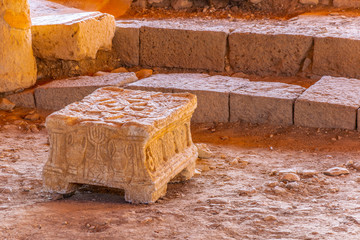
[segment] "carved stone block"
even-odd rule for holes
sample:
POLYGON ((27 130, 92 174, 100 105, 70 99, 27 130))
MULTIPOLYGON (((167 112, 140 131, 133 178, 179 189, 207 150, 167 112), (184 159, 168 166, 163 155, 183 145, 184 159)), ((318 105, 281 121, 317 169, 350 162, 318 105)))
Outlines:
POLYGON ((190 119, 196 107, 196 96, 189 94, 174 94, 126 90, 116 87, 106 87, 97 90, 79 102, 71 104, 61 110, 50 115, 46 121, 46 126, 50 135, 50 157, 43 170, 44 185, 49 189, 62 193, 72 192, 78 184, 88 184, 125 189, 125 200, 134 203, 145 203, 154 202, 166 193, 167 183, 173 179, 189 179, 194 173, 197 156, 197 150, 192 141, 190 130, 190 119))

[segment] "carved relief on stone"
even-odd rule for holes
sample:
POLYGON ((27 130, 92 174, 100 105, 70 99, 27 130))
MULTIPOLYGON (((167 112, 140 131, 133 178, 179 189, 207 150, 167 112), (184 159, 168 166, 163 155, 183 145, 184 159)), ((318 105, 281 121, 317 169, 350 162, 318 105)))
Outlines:
POLYGON ((50 189, 60 192, 67 192, 74 189, 74 183, 99 185, 125 189, 125 197, 128 202, 154 202, 166 192, 166 184, 177 175, 182 174, 185 180, 192 176, 197 155, 197 151, 191 140, 190 129, 190 118, 196 106, 196 96, 189 94, 165 94, 128 90, 112 87, 98 90, 80 102, 72 104, 48 117, 46 123, 50 136, 51 149, 49 159, 44 168, 43 174, 45 186, 50 189))

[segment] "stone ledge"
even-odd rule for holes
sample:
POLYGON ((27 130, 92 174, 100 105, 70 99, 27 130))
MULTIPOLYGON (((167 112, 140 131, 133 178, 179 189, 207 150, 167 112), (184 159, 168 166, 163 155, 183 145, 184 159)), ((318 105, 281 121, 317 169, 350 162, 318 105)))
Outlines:
POLYGON ((356 125, 357 113, 360 106, 360 80, 356 79, 352 79, 329 77, 324 77, 304 92, 295 102, 295 116, 294 121, 296 126, 297 125, 309 127, 326 128, 356 129, 356 125))
POLYGON ((293 125, 293 110, 295 101, 306 89, 300 86, 274 82, 250 82, 247 84, 231 92, 230 97, 230 121, 232 122, 243 121, 253 123, 265 123, 275 125, 282 125, 284 126, 293 125))
POLYGON ((101 87, 108 86, 123 86, 126 84, 133 82, 137 80, 135 73, 114 73, 103 76, 92 77, 86 76, 78 77, 62 80, 57 80, 41 86, 35 89, 35 94, 36 104, 37 108, 51 110, 59 110, 72 103, 81 100, 85 97, 90 94, 97 89, 101 87))
POLYGON ((192 121, 195 122, 229 122, 229 95, 231 91, 242 86, 248 82, 248 80, 240 78, 234 78, 223 76, 211 76, 204 74, 158 74, 146 79, 144 79, 128 85, 128 88, 151 91, 172 92, 176 93, 187 92, 197 95, 198 105, 193 116, 192 121))

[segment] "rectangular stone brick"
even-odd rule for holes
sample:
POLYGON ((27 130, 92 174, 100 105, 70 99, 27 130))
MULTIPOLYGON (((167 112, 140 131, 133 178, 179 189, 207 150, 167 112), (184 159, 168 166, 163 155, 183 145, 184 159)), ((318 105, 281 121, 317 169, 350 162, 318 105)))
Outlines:
POLYGON ((311 36, 284 34, 255 33, 243 32, 240 29, 231 33, 229 37, 229 58, 230 64, 234 71, 238 71, 250 74, 265 75, 279 75, 292 76, 297 74, 301 68, 302 63, 312 46, 313 40, 311 36))
POLYGON ((49 116, 46 120, 46 126, 50 136, 50 157, 43 170, 44 185, 50 190, 62 193, 67 193, 76 190, 76 183, 102 186, 125 189, 125 200, 134 203, 147 203, 154 202, 166 193, 167 184, 171 179, 184 180, 191 178, 195 171, 195 163, 198 155, 197 150, 191 139, 190 124, 190 118, 196 107, 196 97, 191 94, 174 94, 126 90, 116 87, 105 87, 96 91, 79 102, 71 104, 65 108, 49 116))
POLYGON ((323 75, 342 76, 349 77, 360 78, 360 39, 349 39, 337 37, 326 37, 322 38, 314 38, 314 51, 313 64, 312 68, 314 73, 319 75, 323 75))
POLYGON ((340 78, 325 76, 315 84, 306 90, 297 100, 295 104, 295 125, 299 125, 308 127, 327 128, 356 129, 356 119, 357 111, 360 106, 360 80, 354 79, 340 78))
POLYGON ((225 63, 226 46, 227 36, 227 30, 209 29, 205 27, 198 29, 188 27, 183 29, 179 28, 164 27, 153 24, 151 27, 145 26, 140 29, 140 65, 148 67, 166 67, 188 69, 199 69, 219 71, 224 71, 225 63))
POLYGON ((359 8, 360 6, 360 0, 333 0, 333 3, 334 7, 352 8, 359 8))
POLYGON ((36 57, 48 59, 81 60, 89 58, 95 59, 98 50, 111 50, 115 29, 115 20, 113 16, 109 14, 105 14, 98 12, 84 12, 80 13, 73 13, 54 15, 40 16, 32 18, 32 38, 34 53, 36 57))
POLYGON ((34 94, 34 90, 30 89, 32 90, 26 90, 22 92, 13 94, 6 96, 6 98, 12 102, 18 107, 32 108, 36 108, 34 94))
POLYGON ((151 91, 174 92, 176 93, 181 92, 187 92, 197 95, 198 105, 191 122, 229 122, 229 94, 232 90, 240 87, 247 83, 248 79, 225 77, 227 76, 211 76, 204 74, 158 74, 131 84, 127 87, 134 89, 138 89, 151 91))
POLYGON ((278 125, 293 125, 293 109, 295 101, 305 89, 300 86, 274 82, 249 82, 248 84, 241 88, 235 90, 230 93, 230 121, 232 122, 243 121, 253 123, 264 123, 278 125))
POLYGON ((121 65, 130 66, 135 66, 139 65, 139 37, 140 27, 138 24, 124 23, 118 21, 116 25, 116 29, 115 34, 113 41, 112 53, 117 62, 121 65))
POLYGON ((35 89, 35 94, 36 104, 37 108, 51 110, 59 110, 71 103, 82 100, 86 96, 90 94, 97 89, 101 87, 108 86, 123 86, 126 84, 133 82, 137 80, 135 73, 114 73, 103 76, 99 76, 95 77, 86 76, 76 77, 68 79, 62 80, 56 80, 49 83, 41 86, 35 89))

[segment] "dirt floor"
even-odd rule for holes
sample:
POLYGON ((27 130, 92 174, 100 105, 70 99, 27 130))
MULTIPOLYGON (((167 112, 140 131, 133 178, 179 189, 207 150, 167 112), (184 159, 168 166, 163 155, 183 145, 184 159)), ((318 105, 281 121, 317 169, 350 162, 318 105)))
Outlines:
POLYGON ((192 126, 193 140, 197 143, 206 143, 213 153, 212 158, 197 160, 197 174, 189 181, 176 184, 169 184, 167 195, 154 204, 133 205, 124 202, 122 191, 84 186, 72 196, 64 196, 45 192, 42 187, 41 172, 49 152, 48 138, 43 122, 44 118, 28 120, 23 118, 35 115, 34 110, 19 109, 11 113, 0 112, 0 239, 360 239, 360 173, 353 168, 347 167, 351 174, 334 177, 324 175, 323 171, 336 166, 345 166, 348 161, 360 164, 360 134, 355 131, 316 129, 293 127, 277 127, 261 125, 237 124, 200 124, 192 126), (279 179, 282 172, 298 172, 301 178, 298 182, 281 182, 279 179))

